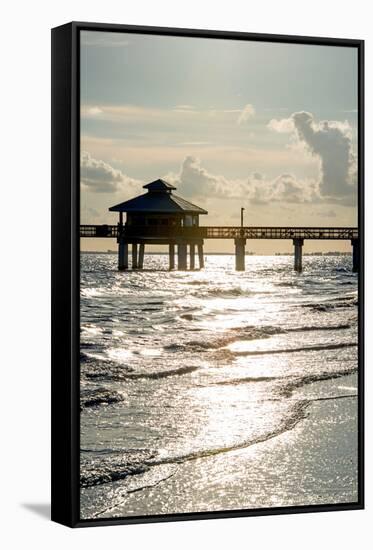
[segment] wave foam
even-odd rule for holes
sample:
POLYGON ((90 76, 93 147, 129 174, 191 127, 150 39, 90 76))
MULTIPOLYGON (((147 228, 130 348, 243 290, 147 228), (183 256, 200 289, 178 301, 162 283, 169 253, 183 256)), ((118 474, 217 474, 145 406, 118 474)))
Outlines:
POLYGON ((81 410, 92 407, 97 407, 103 405, 109 405, 114 404, 120 402, 124 400, 124 396, 122 393, 105 389, 94 388, 94 389, 81 390, 80 397, 80 408, 81 410))

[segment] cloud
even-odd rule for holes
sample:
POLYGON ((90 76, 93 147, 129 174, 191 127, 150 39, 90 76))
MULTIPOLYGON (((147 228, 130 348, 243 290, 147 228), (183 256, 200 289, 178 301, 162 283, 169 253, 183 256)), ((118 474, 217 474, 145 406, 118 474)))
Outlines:
POLYGON ((252 104, 246 104, 242 111, 241 111, 239 116, 237 120, 237 124, 240 125, 246 122, 255 115, 255 110, 252 104))
POLYGON ((271 119, 268 124, 268 126, 270 129, 279 133, 292 133, 295 129, 294 123, 292 118, 288 118, 286 119, 281 119, 279 120, 275 119, 271 119))
POLYGON ((251 104, 247 104, 243 109, 216 109, 214 108, 202 109, 189 104, 181 104, 171 107, 146 107, 141 105, 129 104, 106 104, 102 105, 90 104, 81 104, 81 117, 90 119, 94 118, 98 118, 103 121, 110 121, 118 124, 132 120, 139 124, 139 121, 148 122, 155 119, 161 120, 163 123, 168 122, 175 124, 175 117, 179 117, 184 124, 190 119, 192 121, 215 118, 219 121, 232 123, 232 117, 237 119, 237 124, 242 124, 246 122, 255 115, 255 109, 251 104))
POLYGON ((82 108, 81 113, 82 116, 88 118, 93 118, 98 117, 103 114, 103 112, 102 108, 92 105, 94 106, 87 106, 82 108))
POLYGON ((250 200, 253 204, 260 205, 270 204, 275 202, 279 202, 295 204, 310 203, 314 201, 318 201, 318 189, 315 183, 308 181, 299 181, 293 174, 283 174, 271 180, 266 179, 262 174, 254 173, 249 179, 251 194, 250 200))
POLYGON ((191 155, 184 157, 179 174, 168 174, 165 179, 176 185, 181 193, 187 196, 210 197, 214 197, 223 195, 229 187, 229 182, 222 176, 212 174, 202 167, 200 159, 191 155))
POLYGON ((189 104, 179 104, 181 105, 176 105, 174 108, 174 110, 181 111, 187 111, 194 110, 194 106, 189 104))
POLYGON ((319 200, 318 187, 315 182, 297 180, 292 174, 283 174, 273 179, 266 178, 264 174, 257 172, 253 173, 245 179, 228 179, 221 175, 212 174, 202 166, 200 159, 191 155, 184 157, 179 174, 166 174, 165 179, 176 186, 181 195, 202 199, 215 198, 225 200, 236 199, 247 200, 256 205, 265 205, 275 202, 294 203, 292 204, 308 203, 319 200))
POLYGON ((81 184, 86 187, 87 190, 98 193, 112 193, 123 189, 129 186, 131 187, 138 183, 137 181, 125 175, 121 171, 114 168, 105 162, 101 160, 94 159, 88 152, 84 151, 81 154, 81 184))
POLYGON ((277 120, 272 118, 267 127, 277 132, 294 134, 301 144, 305 145, 307 151, 318 159, 320 164, 319 189, 321 198, 334 202, 348 205, 353 203, 356 196, 356 184, 357 178, 356 157, 353 152, 352 141, 352 130, 350 124, 346 121, 325 121, 316 122, 312 114, 304 111, 294 113, 287 119, 277 120))

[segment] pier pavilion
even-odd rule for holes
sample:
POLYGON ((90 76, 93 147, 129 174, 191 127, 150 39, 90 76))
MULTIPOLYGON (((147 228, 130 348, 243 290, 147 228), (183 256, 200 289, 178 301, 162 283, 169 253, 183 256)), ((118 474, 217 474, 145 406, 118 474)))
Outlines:
POLYGON ((148 191, 139 196, 109 208, 110 211, 120 212, 118 225, 80 225, 80 238, 116 238, 118 245, 118 266, 121 271, 129 268, 128 256, 129 244, 132 245, 132 257, 131 268, 142 269, 144 263, 145 245, 169 245, 169 269, 175 269, 175 252, 177 248, 177 266, 178 270, 195 269, 195 253, 198 249, 199 269, 204 267, 203 245, 205 239, 232 239, 235 245, 235 266, 238 271, 245 271, 245 248, 247 240, 258 239, 269 239, 274 240, 283 239, 292 241, 294 248, 294 269, 298 272, 302 272, 302 251, 305 240, 348 240, 352 246, 352 268, 355 273, 359 270, 361 244, 358 227, 286 227, 270 226, 265 227, 243 226, 241 218, 241 226, 199 226, 199 216, 209 212, 174 194, 175 187, 163 180, 159 179, 143 186, 148 191), (124 223, 123 213, 127 215, 124 223), (188 248, 189 250, 189 267, 188 264, 188 248))
POLYGON ((195 269, 195 253, 197 248, 200 268, 204 267, 203 244, 203 239, 192 230, 199 227, 199 215, 207 214, 207 211, 174 194, 175 187, 162 179, 158 179, 143 186, 148 192, 134 198, 111 207, 109 211, 119 212, 119 218, 117 235, 118 249, 118 269, 123 270, 128 269, 129 265, 128 257, 129 243, 132 247, 132 269, 142 269, 144 263, 145 245, 168 245, 169 251, 169 269, 175 268, 175 251, 177 247, 177 269, 184 270, 188 268, 188 249, 189 251, 189 269, 195 269), (190 228, 192 232, 183 232, 184 228, 190 228), (126 220, 122 217, 125 212, 126 220))

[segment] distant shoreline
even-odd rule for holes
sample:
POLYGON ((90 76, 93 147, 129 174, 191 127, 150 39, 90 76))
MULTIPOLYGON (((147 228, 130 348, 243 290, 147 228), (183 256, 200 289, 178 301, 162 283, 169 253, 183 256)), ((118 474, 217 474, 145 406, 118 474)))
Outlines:
MULTIPOLYGON (((328 252, 316 252, 310 253, 304 252, 302 256, 351 256, 352 254, 348 252, 332 251, 328 252)), ((252 252, 246 252, 245 256, 293 256, 294 254, 289 252, 289 253, 260 254, 252 252)), ((117 251, 113 251, 80 251, 81 254, 93 254, 114 255, 118 255, 117 251)), ((204 252, 204 256, 235 256, 235 253, 223 252, 204 252)), ((147 255, 157 255, 168 256, 168 252, 157 252, 147 252, 147 255)))

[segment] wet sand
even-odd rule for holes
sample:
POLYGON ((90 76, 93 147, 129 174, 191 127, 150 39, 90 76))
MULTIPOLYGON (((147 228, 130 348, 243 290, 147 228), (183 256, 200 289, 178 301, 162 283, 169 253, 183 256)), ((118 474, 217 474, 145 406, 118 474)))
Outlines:
MULTIPOLYGON (((133 515, 152 515, 210 511, 310 505, 315 504, 349 503, 357 501, 357 437, 356 398, 352 392, 333 392, 341 394, 335 398, 330 396, 312 401, 312 388, 310 388, 310 399, 305 418, 299 421, 294 428, 268 440, 243 449, 233 451, 206 458, 193 460, 177 465, 160 466, 159 472, 153 470, 147 487, 128 493, 128 485, 121 495, 121 481, 112 484, 113 496, 111 508, 104 510, 96 517, 113 517, 133 515)), ((342 390, 348 383, 344 380, 342 390)))

